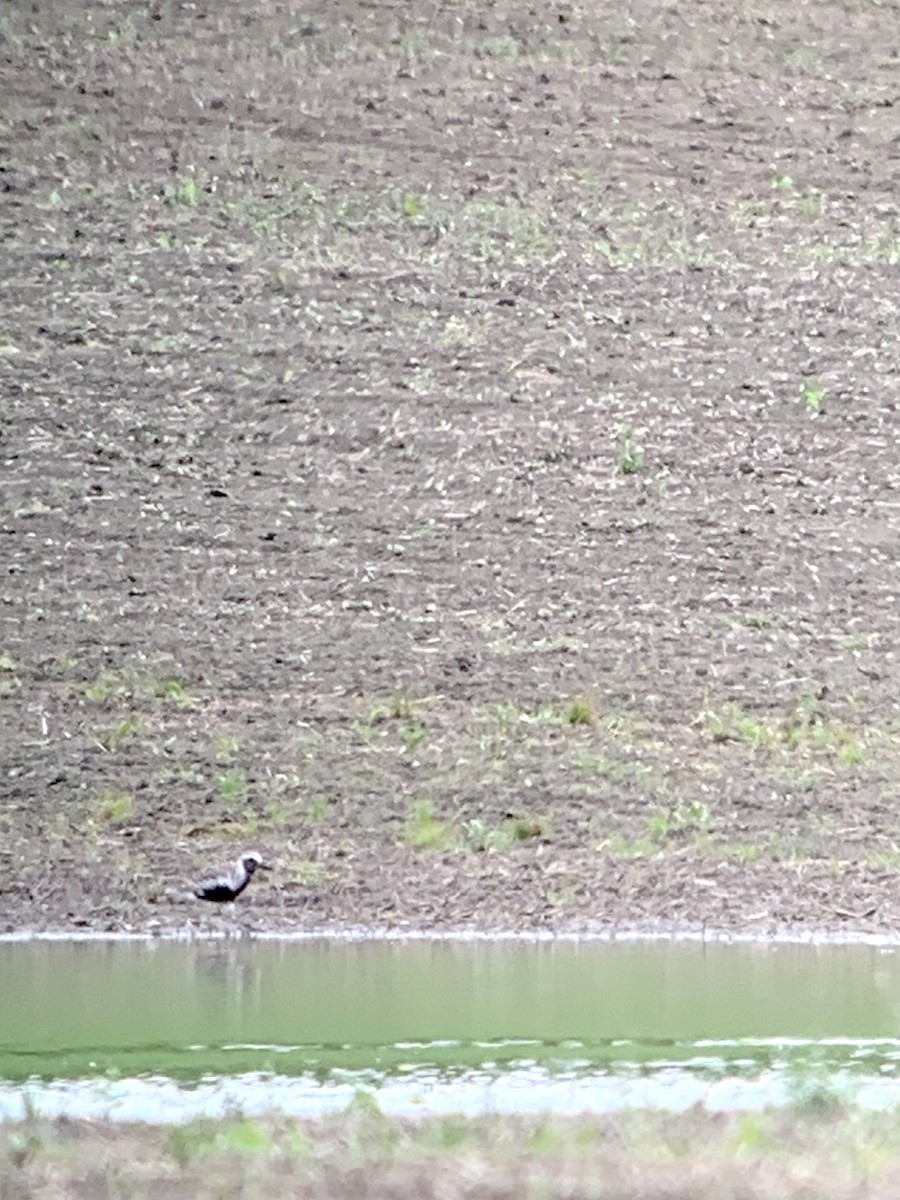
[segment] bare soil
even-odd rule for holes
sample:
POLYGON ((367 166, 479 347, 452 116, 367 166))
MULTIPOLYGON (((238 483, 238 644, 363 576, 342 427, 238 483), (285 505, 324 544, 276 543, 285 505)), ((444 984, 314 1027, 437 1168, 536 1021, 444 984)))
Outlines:
POLYGON ((238 904, 256 928, 893 930, 900 921, 898 642, 900 635, 900 324, 897 317, 900 43, 894 7, 871 0, 607 2, 528 8, 511 0, 329 3, 10 0, 0 15, 0 296, 0 929, 145 930, 207 920, 165 892, 252 845, 277 864, 238 904))

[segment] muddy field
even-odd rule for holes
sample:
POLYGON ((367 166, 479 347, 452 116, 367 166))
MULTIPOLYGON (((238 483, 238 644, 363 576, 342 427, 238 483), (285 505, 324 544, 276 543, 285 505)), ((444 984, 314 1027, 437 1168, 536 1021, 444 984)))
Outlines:
POLYGON ((876 929, 900 926, 900 728, 895 647, 900 633, 900 323, 898 319, 900 43, 894 6, 873 0, 610 2, 530 8, 510 0, 407 2, 10 2, 0 14, 0 231, 3 271, 0 311, 0 928, 142 929, 238 920, 255 927, 876 929), (253 845, 278 868, 241 898, 237 919, 171 901, 165 891, 253 845))

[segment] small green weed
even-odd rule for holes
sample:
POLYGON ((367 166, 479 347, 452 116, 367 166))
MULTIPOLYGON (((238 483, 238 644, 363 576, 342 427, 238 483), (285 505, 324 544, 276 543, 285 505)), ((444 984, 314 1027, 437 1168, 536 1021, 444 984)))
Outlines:
POLYGON ((292 863, 290 877, 293 882, 304 886, 321 884, 325 879, 327 875, 326 867, 322 863, 312 860, 300 860, 292 863))
POLYGON ((247 782, 243 772, 237 769, 231 769, 219 776, 218 783, 220 799, 227 806, 232 806, 243 800, 246 794, 247 782))
POLYGON ((854 767, 862 763, 865 757, 864 748, 856 738, 848 731, 846 738, 837 747, 836 754, 839 761, 844 767, 854 767))
POLYGON ((504 825, 510 827, 515 841, 525 841, 533 839, 541 839, 545 840, 551 838, 551 827, 549 819, 545 817, 516 816, 506 818, 504 825))
POLYGON ((189 706, 192 702, 183 685, 177 679, 161 677, 150 671, 129 667, 117 672, 105 672, 96 679, 76 686, 88 701, 98 704, 117 699, 129 699, 142 702, 157 700, 172 700, 180 706, 189 706))
POLYGON ((823 210, 823 199, 820 193, 813 191, 797 198, 796 209, 798 216, 803 220, 811 223, 816 221, 821 217, 823 210))
POLYGON ((702 832, 708 829, 711 819, 710 808, 704 803, 696 800, 667 807, 659 807, 649 818, 647 822, 648 833, 654 840, 659 841, 687 832, 702 832))
POLYGON ((156 904, 162 902, 167 893, 167 888, 164 882, 159 878, 148 883, 144 890, 144 895, 148 904, 156 904))
POLYGON ((404 727, 401 732, 404 745, 407 754, 412 755, 418 747, 424 740, 427 732, 425 725, 421 723, 414 723, 404 727))
POLYGON ((645 457, 643 448, 636 438, 633 428, 629 425, 618 425, 615 431, 615 436, 617 448, 617 465, 619 473, 627 475, 637 474, 643 470, 645 463, 645 457))
POLYGON ((345 1116, 353 1115, 380 1118, 383 1114, 375 1092, 362 1086, 357 1086, 351 1099, 345 1110, 345 1116))
POLYGON ((793 712, 779 719, 764 720, 751 715, 735 704, 729 703, 717 712, 708 711, 701 715, 707 737, 714 742, 743 742, 754 749, 785 750, 808 756, 829 757, 848 768, 858 766, 865 759, 865 744, 858 731, 840 721, 830 720, 822 710, 815 696, 799 699, 793 712))
POLYGON ((453 1114, 440 1118, 429 1128, 424 1139, 425 1144, 435 1150, 442 1151, 455 1150, 466 1146, 474 1140, 472 1122, 469 1117, 461 1114, 453 1114))
POLYGON ((719 712, 709 711, 702 716, 706 734, 713 742, 722 742, 737 741, 744 742, 754 748, 769 746, 775 741, 774 731, 763 722, 745 712, 738 704, 728 702, 719 712))
POLYGON ((268 1130, 254 1120, 244 1119, 225 1129, 220 1135, 220 1146, 228 1151, 242 1155, 254 1156, 269 1153, 273 1147, 272 1138, 268 1130))
POLYGON ((193 702, 180 682, 174 679, 161 680, 155 694, 163 699, 171 700, 182 707, 189 707, 193 702))
POLYGON ((446 321, 440 337, 441 343, 446 349, 452 352, 460 352, 483 346, 487 340, 489 322, 485 317, 477 321, 458 316, 452 316, 446 321))
POLYGON ((104 731, 100 731, 93 734, 95 743, 108 753, 115 753, 124 742, 142 733, 142 727, 140 721, 135 718, 126 718, 113 728, 104 731))
POLYGON ((276 801, 266 803, 263 815, 264 819, 276 829, 284 830, 291 825, 295 815, 293 807, 276 801))
POLYGON ((98 703, 105 701, 112 696, 125 694, 120 684, 111 677, 104 675, 99 679, 82 687, 83 693, 88 700, 98 703))
POLYGON ((213 737, 214 745, 217 758, 224 759, 229 759, 233 757, 239 749, 239 741, 234 735, 226 733, 218 733, 213 737))
POLYGON ((528 1153, 543 1155, 565 1155, 568 1148, 566 1141, 557 1125, 553 1121, 549 1120, 537 1125, 531 1132, 527 1142, 528 1153))
POLYGON ((375 704, 370 710, 365 720, 365 725, 374 726, 392 720, 404 719, 412 722, 415 718, 414 707, 412 701, 402 693, 396 693, 389 702, 375 704))
POLYGON ((746 843, 736 843, 717 846, 717 856, 727 861, 732 861, 742 863, 751 863, 759 860, 762 850, 759 844, 750 842, 746 843))
POLYGON ((574 726, 595 724, 598 716, 596 704, 590 697, 580 696, 572 700, 566 712, 566 719, 569 724, 574 726))
POLYGON ((194 175, 186 175, 173 183, 165 185, 163 192, 164 202, 170 205, 181 205, 194 208, 198 205, 201 195, 201 190, 194 175))
POLYGON ((813 414, 821 413, 826 388, 818 378, 811 378, 804 381, 800 388, 803 401, 808 411, 813 414))
POLYGON ((208 1119, 202 1119, 182 1125, 178 1125, 171 1129, 167 1136, 167 1147, 170 1154, 182 1170, 198 1159, 209 1155, 216 1150, 218 1123, 208 1119))
POLYGON ((131 819, 134 815, 135 807, 134 797, 128 793, 107 790, 102 792, 97 799, 96 814, 100 821, 108 823, 115 823, 131 819))
POLYGON ((548 839, 550 835, 550 823, 544 818, 520 817, 507 817, 497 826, 490 826, 480 818, 472 818, 463 825, 463 834, 466 845, 477 851, 509 851, 516 843, 534 839, 548 839))
POLYGON ((325 820, 328 814, 328 809, 329 805, 326 797, 321 795, 317 795, 310 798, 307 808, 307 819, 314 824, 318 824, 325 820))
POLYGON ((480 818, 472 818, 463 825, 463 834, 467 845, 472 849, 478 851, 505 851, 510 849, 514 841, 511 831, 502 827, 493 827, 489 825, 480 818))
POLYGON ((736 1151, 743 1155, 756 1155, 768 1150, 771 1143, 771 1132, 769 1124, 761 1113, 749 1113, 739 1118, 739 1123, 733 1134, 733 1144, 736 1151))
POLYGON ((404 836, 406 843, 414 849, 425 850, 439 850, 448 848, 455 840, 452 828, 448 823, 437 816, 431 801, 415 801, 411 806, 404 828, 404 836))

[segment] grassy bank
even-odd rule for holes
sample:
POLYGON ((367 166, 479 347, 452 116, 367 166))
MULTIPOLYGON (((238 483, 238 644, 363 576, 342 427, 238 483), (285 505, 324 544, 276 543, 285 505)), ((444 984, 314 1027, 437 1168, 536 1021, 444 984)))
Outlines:
POLYGON ((473 1198, 664 1198, 671 1200, 841 1197, 893 1198, 900 1194, 900 1116, 807 1102, 792 1109, 752 1114, 715 1115, 696 1110, 683 1114, 636 1112, 607 1117, 443 1117, 414 1122, 386 1118, 364 1102, 339 1116, 314 1122, 284 1119, 204 1121, 173 1128, 32 1120, 0 1127, 0 1196, 5 1200, 67 1196, 150 1198, 276 1196, 338 1198, 362 1197, 473 1198))

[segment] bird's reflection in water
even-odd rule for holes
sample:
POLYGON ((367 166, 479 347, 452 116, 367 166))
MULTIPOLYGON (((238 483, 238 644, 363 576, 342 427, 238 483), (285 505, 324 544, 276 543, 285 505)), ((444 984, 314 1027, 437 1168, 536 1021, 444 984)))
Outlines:
POLYGON ((260 957, 251 942, 230 939, 219 941, 199 941, 194 948, 193 959, 194 971, 202 981, 199 986, 204 988, 211 987, 215 996, 215 1004, 224 1004, 230 1014, 244 1014, 259 1008, 262 997, 262 982, 264 971, 260 957))

